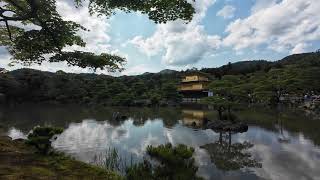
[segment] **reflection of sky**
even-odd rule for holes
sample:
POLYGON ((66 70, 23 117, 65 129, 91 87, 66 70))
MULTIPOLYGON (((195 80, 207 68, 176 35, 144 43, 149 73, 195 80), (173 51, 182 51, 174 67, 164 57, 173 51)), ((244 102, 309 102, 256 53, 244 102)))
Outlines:
MULTIPOLYGON (((157 145, 169 142, 175 145, 180 143, 195 147, 195 156, 196 163, 199 167, 198 174, 208 179, 274 179, 278 180, 295 179, 320 179, 320 173, 318 170, 320 166, 320 149, 307 139, 301 134, 292 134, 284 130, 284 136, 291 140, 287 143, 280 143, 279 138, 283 135, 257 127, 250 127, 248 132, 240 134, 233 135, 232 139, 232 143, 248 141, 254 144, 254 148, 248 149, 251 153, 262 165, 262 169, 245 169, 233 172, 223 172, 219 170, 210 161, 208 153, 203 149, 198 147, 218 140, 218 135, 211 130, 197 130, 184 126, 180 122, 171 128, 166 128, 161 119, 148 120, 142 126, 135 126, 133 119, 129 119, 119 126, 110 125, 107 121, 96 121, 92 119, 88 119, 78 123, 71 123, 53 144, 55 148, 73 156, 80 160, 87 162, 92 162, 95 156, 101 154, 105 153, 108 148, 113 147, 117 148, 121 156, 141 159, 145 154, 145 148, 149 145, 157 145)), ((15 137, 22 136, 17 129, 11 129, 8 134, 15 137)))
POLYGON ((13 139, 13 140, 18 139, 26 139, 27 137, 27 135, 25 134, 20 130, 13 127, 8 131, 7 135, 13 139))
POLYGON ((249 128, 249 132, 241 135, 235 136, 234 141, 241 141, 246 140, 253 143, 254 147, 250 150, 257 159, 261 159, 263 168, 261 169, 256 169, 255 172, 260 176, 270 179, 288 180, 295 179, 320 179, 320 173, 319 169, 320 165, 320 149, 314 145, 311 141, 305 138, 300 134, 291 134, 285 131, 284 134, 290 139, 290 143, 280 143, 279 139, 282 135, 263 130, 263 129, 255 127, 256 128, 249 128))

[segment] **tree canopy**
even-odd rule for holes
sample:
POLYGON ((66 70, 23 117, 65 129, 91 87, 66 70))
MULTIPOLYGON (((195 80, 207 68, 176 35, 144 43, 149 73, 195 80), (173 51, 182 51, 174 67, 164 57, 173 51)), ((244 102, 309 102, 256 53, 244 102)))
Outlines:
MULTIPOLYGON (((76 22, 64 20, 62 16, 57 11, 56 0, 0 0, 0 46, 5 46, 11 54, 13 59, 20 63, 27 64, 37 63, 40 64, 44 61, 54 62, 65 61, 70 65, 82 67, 89 67, 95 70, 98 68, 102 69, 106 69, 110 71, 120 70, 125 62, 125 58, 116 55, 104 53, 98 55, 91 52, 73 51, 65 51, 64 48, 68 46, 76 45, 84 47, 86 43, 83 40, 77 33, 80 30, 88 30, 76 22), (22 25, 27 25, 32 28, 26 28, 22 25)), ((187 22, 191 20, 195 11, 192 5, 185 0, 87 0, 88 4, 88 8, 91 15, 104 16, 109 17, 119 10, 126 12, 140 12, 147 15, 150 19, 156 23, 164 23, 175 20, 181 19, 187 22)), ((86 0, 73 0, 76 7, 82 6, 86 0)))

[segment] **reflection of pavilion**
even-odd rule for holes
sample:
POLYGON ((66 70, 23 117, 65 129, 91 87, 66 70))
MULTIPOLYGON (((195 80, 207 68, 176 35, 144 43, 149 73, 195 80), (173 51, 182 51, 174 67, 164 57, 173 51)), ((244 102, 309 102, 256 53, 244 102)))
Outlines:
POLYGON ((187 126, 191 126, 199 128, 204 126, 203 125, 206 123, 206 112, 202 110, 194 110, 188 109, 190 110, 182 110, 183 124, 187 126))

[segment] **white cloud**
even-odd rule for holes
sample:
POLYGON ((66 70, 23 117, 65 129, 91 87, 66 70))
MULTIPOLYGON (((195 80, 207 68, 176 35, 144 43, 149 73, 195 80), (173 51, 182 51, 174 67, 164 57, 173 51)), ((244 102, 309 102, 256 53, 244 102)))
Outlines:
POLYGON ((230 19, 234 17, 234 14, 236 10, 236 8, 230 5, 225 5, 227 6, 224 6, 221 10, 217 12, 217 16, 220 16, 224 18, 225 19, 230 19))
POLYGON ((108 35, 110 28, 110 24, 107 18, 105 17, 90 16, 90 14, 88 11, 88 3, 84 2, 85 4, 81 7, 77 8, 71 3, 65 0, 57 0, 57 9, 59 13, 64 19, 64 20, 68 20, 76 22, 80 24, 90 31, 81 31, 78 33, 84 40, 87 43, 85 47, 74 46, 66 48, 68 50, 80 50, 94 52, 96 53, 109 52, 111 51, 110 40, 110 36, 108 35))
POLYGON ((137 75, 141 74, 145 72, 150 72, 152 73, 160 71, 160 69, 155 69, 151 67, 146 64, 138 64, 140 65, 131 66, 133 67, 127 67, 129 68, 125 69, 126 70, 120 73, 123 75, 137 75))
POLYGON ((205 17, 207 11, 210 6, 215 3, 215 0, 204 0, 200 1, 192 2, 196 10, 196 14, 191 22, 187 24, 180 20, 173 22, 169 22, 166 24, 158 24, 155 33, 151 37, 145 38, 138 36, 130 40, 129 42, 137 47, 140 51, 149 56, 157 55, 163 52, 162 59, 163 64, 173 66, 181 66, 190 64, 194 64, 201 60, 205 56, 215 50, 220 44, 220 37, 216 36, 211 36, 206 34, 202 25, 200 25, 201 20, 205 17))
POLYGON ((305 43, 301 43, 297 44, 292 50, 291 53, 294 54, 304 53, 307 52, 307 47, 308 49, 309 45, 305 43))
POLYGON ((278 0, 256 0, 255 4, 254 5, 251 9, 251 12, 254 13, 259 11, 259 10, 268 8, 276 4, 278 0))
POLYGON ((266 45, 271 49, 282 52, 290 51, 294 49, 297 44, 303 44, 314 41, 320 40, 320 13, 319 15, 320 7, 320 1, 316 0, 284 0, 280 2, 272 4, 264 8, 259 8, 253 12, 250 16, 244 19, 238 19, 229 24, 226 30, 228 34, 226 38, 222 41, 224 45, 233 47, 237 50, 250 47, 256 47, 262 45, 266 45))

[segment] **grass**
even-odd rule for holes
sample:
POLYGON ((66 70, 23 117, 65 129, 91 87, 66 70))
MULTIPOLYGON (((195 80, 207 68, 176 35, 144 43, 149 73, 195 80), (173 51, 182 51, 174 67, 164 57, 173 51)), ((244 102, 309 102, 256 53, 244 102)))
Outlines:
POLYGON ((6 179, 10 180, 21 179, 39 180, 46 179, 63 179, 67 180, 80 179, 98 179, 96 180, 103 179, 111 180, 124 179, 116 173, 111 171, 107 171, 101 168, 81 162, 75 160, 62 154, 44 155, 37 154, 35 149, 32 147, 27 145, 22 141, 13 141, 7 137, 0 137, 0 179, 6 179))

